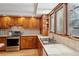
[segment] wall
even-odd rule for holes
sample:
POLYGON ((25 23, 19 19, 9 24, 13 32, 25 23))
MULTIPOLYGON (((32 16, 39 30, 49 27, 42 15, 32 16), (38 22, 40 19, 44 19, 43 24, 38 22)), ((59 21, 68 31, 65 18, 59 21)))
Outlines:
POLYGON ((8 35, 9 29, 0 29, 0 35, 8 35))
MULTIPOLYGON (((16 31, 20 30, 22 33, 22 35, 33 35, 40 34, 40 30, 34 29, 35 30, 31 29, 33 30, 29 29, 17 29, 16 31)), ((0 35, 8 35, 10 30, 11 29, 0 29, 0 35)), ((15 30, 15 29, 14 28, 14 30, 15 30)))

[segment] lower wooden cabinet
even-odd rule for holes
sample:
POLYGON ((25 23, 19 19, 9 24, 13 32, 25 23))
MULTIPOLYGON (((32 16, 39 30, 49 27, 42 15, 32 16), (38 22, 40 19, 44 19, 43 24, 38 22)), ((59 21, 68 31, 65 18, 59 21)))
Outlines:
POLYGON ((37 45, 38 49, 39 56, 42 56, 43 54, 43 47, 40 41, 39 40, 38 38, 37 43, 38 47, 37 45))
POLYGON ((36 42, 37 44, 36 40, 37 42, 37 36, 21 36, 21 49, 25 49, 28 48, 26 49, 32 48, 36 48, 36 42))
POLYGON ((46 52, 44 48, 43 49, 43 54, 41 55, 45 56, 49 56, 48 55, 46 52))
POLYGON ((37 43, 37 45, 39 56, 47 56, 47 54, 42 44, 38 38, 37 43))
POLYGON ((6 50, 6 37, 0 37, 0 51, 1 51, 4 50, 2 51, 6 50))
POLYGON ((45 52, 44 48, 41 43, 37 36, 21 36, 21 42, 20 40, 21 44, 20 45, 21 49, 31 49, 35 48, 38 49, 39 56, 47 56, 46 51, 45 52))

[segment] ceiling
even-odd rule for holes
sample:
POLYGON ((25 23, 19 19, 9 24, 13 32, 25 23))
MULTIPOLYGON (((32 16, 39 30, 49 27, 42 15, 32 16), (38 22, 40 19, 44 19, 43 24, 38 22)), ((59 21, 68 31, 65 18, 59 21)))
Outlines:
POLYGON ((7 15, 12 16, 41 16, 43 14, 47 14, 59 3, 0 3, 0 15, 7 16, 7 15))

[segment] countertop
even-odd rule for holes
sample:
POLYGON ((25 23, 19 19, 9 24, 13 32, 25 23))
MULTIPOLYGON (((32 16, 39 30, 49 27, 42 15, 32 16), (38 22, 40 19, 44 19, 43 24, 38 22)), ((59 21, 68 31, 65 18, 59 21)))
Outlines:
MULTIPOLYGON (((48 38, 50 36, 43 36, 39 34, 27 34, 25 35, 20 35, 23 36, 38 36, 40 38, 48 38)), ((5 34, 7 35, 0 35, 0 37, 7 37, 9 35, 5 34)))
POLYGON ((44 45, 44 47, 49 57, 50 56, 79 56, 79 52, 72 49, 68 47, 63 44, 53 44, 49 45, 44 45))
POLYGON ((41 39, 42 38, 49 38, 49 36, 44 36, 38 35, 38 37, 42 45, 46 52, 48 56, 79 56, 79 52, 75 50, 74 50, 71 48, 63 44, 58 43, 54 44, 50 44, 44 45, 41 39))
MULTIPOLYGON (((78 56, 79 54, 79 52, 74 50, 69 47, 68 47, 63 44, 58 44, 60 43, 56 44, 52 44, 44 45, 42 41, 41 42, 41 38, 49 38, 49 36, 43 36, 39 34, 30 34, 32 35, 28 34, 30 35, 20 35, 23 36, 38 36, 39 39, 46 52, 48 55, 49 56, 73 56, 71 55, 76 56, 78 56)), ((0 35, 0 37, 7 37, 9 35, 0 35)))
POLYGON ((7 37, 9 35, 0 35, 0 37, 7 37))

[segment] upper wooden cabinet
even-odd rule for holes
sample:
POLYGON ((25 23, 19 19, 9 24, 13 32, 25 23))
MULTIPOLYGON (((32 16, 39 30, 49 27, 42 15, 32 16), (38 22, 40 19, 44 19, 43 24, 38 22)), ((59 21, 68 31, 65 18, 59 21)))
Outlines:
POLYGON ((39 29, 40 25, 39 26, 40 22, 39 19, 33 18, 26 18, 22 17, 17 19, 17 24, 15 25, 19 25, 23 27, 23 28, 32 29, 39 29))
POLYGON ((0 26, 1 24, 0 28, 9 28, 9 27, 11 23, 11 18, 6 16, 7 17, 1 17, 0 20, 0 26))
POLYGON ((27 17, 14 17, 4 16, 6 17, 2 16, 4 17, 0 17, 0 28, 5 28, 3 29, 8 28, 9 28, 13 26, 21 26, 26 29, 39 29, 40 27, 40 19, 39 18, 27 17))
POLYGON ((48 34, 49 22, 48 23, 49 19, 47 15, 43 15, 41 21, 41 34, 45 36, 49 35, 48 34))
POLYGON ((37 28, 38 29, 40 25, 39 26, 40 22, 39 19, 31 18, 29 21, 29 27, 30 29, 37 28))

